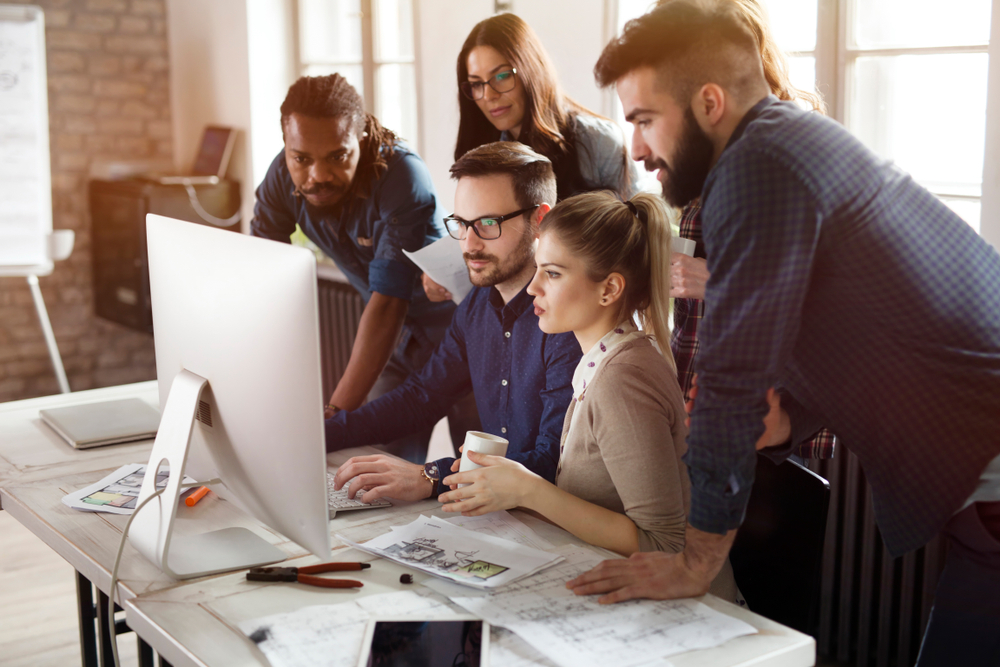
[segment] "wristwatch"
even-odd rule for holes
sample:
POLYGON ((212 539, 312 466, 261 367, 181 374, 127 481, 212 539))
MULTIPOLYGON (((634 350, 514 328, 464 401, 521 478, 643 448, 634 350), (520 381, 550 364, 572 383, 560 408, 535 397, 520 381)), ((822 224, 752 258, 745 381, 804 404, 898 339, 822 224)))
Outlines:
POLYGON ((425 464, 421 472, 422 476, 432 483, 431 498, 437 498, 440 480, 440 474, 438 465, 436 461, 432 461, 425 464))

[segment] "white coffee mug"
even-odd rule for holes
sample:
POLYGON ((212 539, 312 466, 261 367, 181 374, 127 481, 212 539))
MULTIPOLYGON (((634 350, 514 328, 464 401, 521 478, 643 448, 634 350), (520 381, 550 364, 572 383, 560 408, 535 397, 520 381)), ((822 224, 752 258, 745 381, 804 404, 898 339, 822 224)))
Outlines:
MULTIPOLYGON (((509 441, 501 437, 478 431, 468 431, 465 439, 459 471, 463 472, 480 468, 481 466, 468 459, 467 455, 470 450, 483 454, 505 457, 509 441)), ((460 484, 459 487, 467 486, 467 484, 460 484)))

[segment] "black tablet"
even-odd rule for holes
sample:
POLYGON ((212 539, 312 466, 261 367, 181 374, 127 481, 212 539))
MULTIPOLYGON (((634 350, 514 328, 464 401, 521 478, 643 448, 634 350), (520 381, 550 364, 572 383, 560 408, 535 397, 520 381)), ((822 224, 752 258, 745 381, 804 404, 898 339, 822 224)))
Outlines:
POLYGON ((490 627, 487 622, 469 617, 452 620, 388 619, 374 620, 369 622, 362 645, 359 667, 488 667, 490 627))

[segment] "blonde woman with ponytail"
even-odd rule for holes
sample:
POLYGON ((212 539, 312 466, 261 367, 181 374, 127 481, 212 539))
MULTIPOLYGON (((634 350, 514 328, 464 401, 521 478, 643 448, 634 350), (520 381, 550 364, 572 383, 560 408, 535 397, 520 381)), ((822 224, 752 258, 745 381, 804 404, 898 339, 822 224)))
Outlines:
MULTIPOLYGON (((573 331, 584 353, 573 377, 573 397, 565 418, 555 485, 548 482, 517 463, 504 458, 470 453, 470 459, 484 467, 445 478, 447 485, 469 484, 440 495, 445 511, 474 515, 516 507, 531 509, 585 541, 627 556, 640 551, 682 552, 690 490, 688 476, 681 458, 686 449, 685 410, 668 341, 670 228, 667 208, 658 195, 640 194, 625 202, 606 191, 582 194, 560 202, 545 217, 535 255, 537 270, 527 292, 532 295, 541 330, 550 333, 573 331)), ((730 567, 723 568, 711 592, 733 601, 737 592, 730 567)))

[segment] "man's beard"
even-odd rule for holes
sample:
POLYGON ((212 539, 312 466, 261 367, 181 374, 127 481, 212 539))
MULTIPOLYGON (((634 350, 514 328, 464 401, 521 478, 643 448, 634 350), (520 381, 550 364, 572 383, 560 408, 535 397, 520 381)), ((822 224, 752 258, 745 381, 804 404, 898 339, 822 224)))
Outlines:
MULTIPOLYGON (((493 264, 484 271, 476 272, 469 268, 470 281, 477 287, 491 287, 508 281, 517 276, 533 260, 533 243, 534 237, 530 226, 525 229, 520 243, 512 252, 505 262, 501 264, 496 256, 485 253, 463 253, 463 257, 467 263, 472 260, 489 261, 493 264)), ((474 233, 471 229, 466 233, 474 233)))
POLYGON ((313 187, 307 189, 297 188, 294 192, 296 195, 301 196, 305 202, 310 208, 318 210, 326 210, 333 209, 342 204, 348 188, 331 182, 316 183, 313 187), (331 193, 338 195, 328 203, 320 204, 314 204, 304 195, 325 195, 331 193))
POLYGON ((700 195, 711 166, 714 150, 712 142, 699 126, 690 107, 685 112, 681 138, 672 160, 672 167, 660 159, 649 159, 644 162, 647 171, 658 169, 665 171, 666 177, 662 182, 662 193, 665 200, 672 206, 683 207, 700 195))

